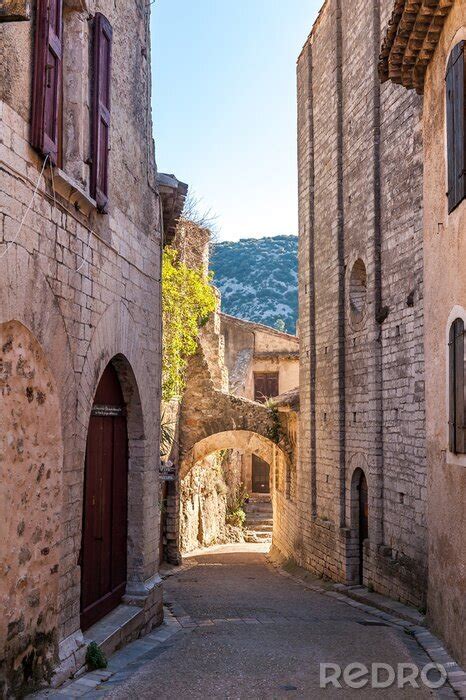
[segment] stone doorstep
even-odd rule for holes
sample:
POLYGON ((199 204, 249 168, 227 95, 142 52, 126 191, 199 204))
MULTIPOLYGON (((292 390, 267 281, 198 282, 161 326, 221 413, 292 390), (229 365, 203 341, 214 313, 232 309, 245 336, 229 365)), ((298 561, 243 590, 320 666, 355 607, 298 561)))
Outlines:
POLYGON ((124 604, 120 605, 86 631, 84 635, 86 644, 95 641, 107 657, 111 654, 139 627, 144 625, 144 610, 141 608, 124 604))
MULTIPOLYGON (((117 674, 152 650, 161 646, 174 634, 180 630, 181 626, 169 610, 164 607, 164 623, 145 636, 130 643, 110 656, 107 669, 90 671, 72 679, 57 689, 48 689, 34 696, 38 700, 44 700, 52 695, 57 695, 63 698, 71 698, 80 697, 89 693, 105 690, 105 683, 117 674)), ((105 619, 86 631, 86 642, 97 641, 99 637, 105 643, 108 639, 109 630, 102 623, 113 614, 111 613, 105 619), (91 639, 90 632, 95 633, 91 639)), ((115 615, 113 622, 117 619, 123 620, 126 614, 130 623, 142 612, 139 608, 134 616, 130 616, 128 611, 122 611, 118 609, 124 607, 128 608, 133 606, 120 606, 114 612, 119 611, 119 616, 115 615)))
POLYGON ((269 555, 265 557, 271 567, 281 575, 291 579, 297 583, 316 592, 339 600, 374 616, 381 618, 390 624, 402 628, 414 637, 416 641, 433 662, 444 666, 448 677, 448 684, 461 700, 466 700, 466 671, 451 657, 441 641, 436 637, 423 625, 424 617, 416 610, 384 596, 370 592, 364 586, 349 586, 342 584, 333 584, 330 590, 317 579, 311 583, 302 579, 298 575, 285 571, 278 562, 273 560, 269 555), (368 595, 363 595, 366 590, 368 595))

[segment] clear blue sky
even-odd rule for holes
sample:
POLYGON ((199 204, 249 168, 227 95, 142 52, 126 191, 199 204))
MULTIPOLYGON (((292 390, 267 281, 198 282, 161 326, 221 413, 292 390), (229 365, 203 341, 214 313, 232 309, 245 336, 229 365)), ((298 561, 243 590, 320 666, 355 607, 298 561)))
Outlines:
POLYGON ((157 163, 160 171, 172 173, 190 185, 206 209, 211 208, 217 214, 221 240, 282 234, 297 234, 296 103, 296 60, 310 30, 320 5, 320 0, 154 0, 152 15, 153 112, 157 163))

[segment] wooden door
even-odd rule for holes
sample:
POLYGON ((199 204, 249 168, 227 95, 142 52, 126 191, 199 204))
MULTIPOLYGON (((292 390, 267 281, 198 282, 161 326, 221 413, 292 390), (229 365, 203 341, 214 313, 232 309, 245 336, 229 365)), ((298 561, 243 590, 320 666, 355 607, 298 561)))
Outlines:
POLYGON ((254 397, 255 401, 263 403, 269 398, 278 396, 279 392, 279 372, 256 372, 254 375, 254 397))
POLYGON ((91 414, 87 441, 85 471, 82 545, 81 556, 81 628, 85 630, 117 606, 125 592, 126 582, 127 518, 127 481, 128 475, 127 440, 127 429, 124 402, 117 374, 113 366, 108 365, 99 384, 91 414))
POLYGON ((368 492, 367 481, 364 474, 361 474, 358 488, 359 508, 359 573, 360 583, 363 584, 364 564, 364 542, 368 537, 368 492))
POLYGON ((252 489, 253 493, 270 493, 270 465, 256 455, 252 455, 252 489))

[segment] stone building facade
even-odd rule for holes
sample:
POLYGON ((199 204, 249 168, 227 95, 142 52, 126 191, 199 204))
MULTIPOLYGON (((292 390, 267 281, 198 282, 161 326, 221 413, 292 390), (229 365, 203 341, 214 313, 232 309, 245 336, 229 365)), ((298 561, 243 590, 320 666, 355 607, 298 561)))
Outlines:
MULTIPOLYGON (((220 318, 220 329, 225 350, 225 364, 228 371, 229 392, 253 401, 263 401, 299 388, 299 341, 298 337, 261 324, 248 321, 221 313, 220 318)), ((256 455, 238 452, 235 456, 241 465, 242 482, 248 495, 254 494, 259 487, 262 492, 270 492, 272 480, 269 472, 268 484, 264 487, 270 467, 266 467, 256 455)))
POLYGON ((44 679, 58 683, 83 666, 87 642, 94 637, 83 602, 84 590, 90 597, 93 619, 120 604, 120 622, 111 643, 121 644, 158 624, 162 616, 161 582, 158 573, 159 523, 158 496, 160 369, 160 276, 162 209, 157 189, 150 105, 149 12, 147 3, 139 1, 122 6, 106 0, 46 0, 2 3, 1 117, 0 354, 1 427, 0 432, 1 533, 0 540, 0 693, 16 695, 44 679), (124 508, 119 514, 113 508, 111 529, 97 532, 93 516, 101 506, 103 491, 124 508), (97 465, 103 478, 118 473, 118 493, 108 493, 108 484, 94 492, 88 464, 97 465), (99 446, 111 440, 120 462, 99 458, 99 446), (99 556, 98 538, 112 554, 114 565, 99 556), (97 580, 100 590, 89 590, 97 580), (98 567, 90 571, 93 556, 98 567))
POLYGON ((403 88, 414 89, 423 95, 423 131, 424 153, 423 189, 424 225, 424 266, 426 394, 426 438, 427 442, 429 562, 427 613, 431 625, 445 640, 460 663, 466 664, 466 447, 464 439, 453 439, 452 431, 464 431, 465 400, 465 379, 464 328, 466 321, 466 159, 466 4, 460 0, 444 2, 418 3, 405 0, 394 5, 392 19, 384 39, 379 67, 381 78, 399 84, 396 94, 403 94, 403 88), (459 406, 455 406, 455 394, 459 388, 459 406), (452 328, 461 330, 452 339, 452 328), (450 359, 457 354, 457 367, 450 359), (455 353, 455 345, 461 346, 460 353, 455 353))
MULTIPOLYGON (((299 373, 299 347, 297 337, 220 313, 220 294, 217 309, 200 329, 198 351, 188 361, 183 396, 163 408, 164 419, 175 428, 170 454, 165 457, 175 468, 164 486, 163 528, 164 556, 171 563, 179 563, 183 553, 197 547, 236 539, 242 535, 228 526, 228 515, 245 491, 251 494, 253 457, 266 465, 271 475, 268 485, 273 492, 276 482, 285 483, 285 472, 291 474, 291 449, 278 427, 279 421, 288 422, 285 416, 276 415, 267 407, 255 400, 254 381, 255 373, 272 375, 277 380, 275 393, 296 387, 299 373)), ((200 269, 208 275, 210 235, 208 230, 188 221, 180 220, 171 244, 178 253, 181 261, 192 269, 200 269)))
POLYGON ((297 468, 295 498, 283 503, 282 517, 274 526, 274 547, 300 564, 340 582, 370 584, 375 590, 418 606, 424 605, 427 573, 427 541, 426 520, 427 486, 424 390, 422 216, 422 143, 420 97, 389 84, 381 86, 376 71, 382 36, 390 17, 392 3, 386 0, 348 2, 327 0, 299 57, 297 67, 298 95, 300 380, 299 458, 297 468))

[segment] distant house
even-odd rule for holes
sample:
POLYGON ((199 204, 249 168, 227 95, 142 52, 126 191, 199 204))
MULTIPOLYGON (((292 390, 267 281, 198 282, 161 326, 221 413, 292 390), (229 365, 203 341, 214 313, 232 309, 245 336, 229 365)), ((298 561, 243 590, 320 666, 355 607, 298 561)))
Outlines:
MULTIPOLYGON (((263 403, 273 398, 299 387, 299 337, 279 331, 264 325, 247 321, 221 313, 220 320, 225 350, 225 363, 228 369, 230 391, 235 395, 263 403)), ((270 467, 255 454, 242 454, 242 480, 248 493, 270 493, 270 467)))

